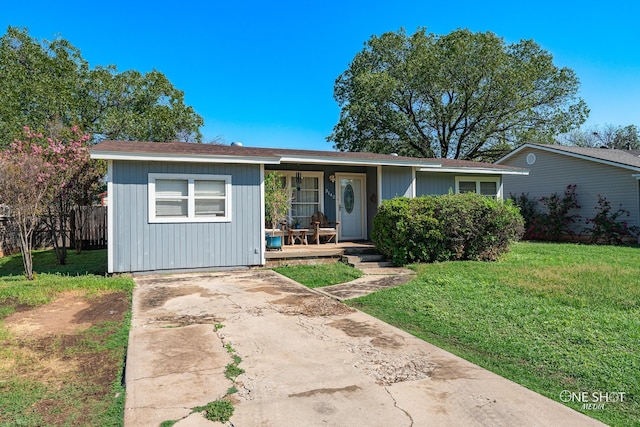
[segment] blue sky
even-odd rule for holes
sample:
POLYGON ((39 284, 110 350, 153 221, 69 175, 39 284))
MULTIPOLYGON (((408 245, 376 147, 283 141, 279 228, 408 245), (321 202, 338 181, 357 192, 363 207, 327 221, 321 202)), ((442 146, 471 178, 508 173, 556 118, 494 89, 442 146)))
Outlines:
POLYGON ((553 55, 555 65, 574 69, 581 82, 581 95, 592 111, 585 126, 640 124, 640 7, 635 0, 591 4, 581 1, 495 2, 463 1, 344 1, 326 0, 320 2, 282 1, 209 1, 155 2, 114 0, 109 2, 45 1, 5 1, 0 16, 0 29, 4 35, 7 26, 27 27, 31 35, 40 39, 65 38, 78 48, 91 66, 115 64, 120 71, 134 69, 144 72, 156 69, 164 73, 176 87, 185 92, 185 101, 205 118, 204 140, 219 138, 224 142, 241 141, 248 146, 326 149, 334 148, 326 140, 339 116, 339 108, 333 98, 333 83, 370 37, 403 27, 411 34, 420 26, 435 34, 446 34, 458 28, 467 28, 473 31, 492 31, 510 43, 532 38, 553 55))

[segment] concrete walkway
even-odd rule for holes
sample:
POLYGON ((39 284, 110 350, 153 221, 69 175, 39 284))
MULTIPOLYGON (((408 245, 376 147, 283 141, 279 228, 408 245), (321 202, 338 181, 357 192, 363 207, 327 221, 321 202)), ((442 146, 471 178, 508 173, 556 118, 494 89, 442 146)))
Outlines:
POLYGON ((175 426, 198 426, 217 425, 191 410, 225 396, 233 383, 223 375, 234 354, 242 359, 239 365, 245 372, 236 379, 237 392, 230 396, 235 408, 231 421, 234 427, 278 426, 590 426, 601 424, 560 404, 558 400, 548 399, 463 360, 374 318, 300 285, 271 271, 251 270, 238 272, 145 276, 137 277, 133 300, 133 313, 126 372, 127 394, 125 412, 125 426, 159 426, 162 421, 179 420, 175 426))
POLYGON ((340 301, 344 301, 366 295, 379 290, 395 287, 408 282, 415 276, 415 272, 406 268, 393 266, 391 263, 386 261, 383 256, 375 253, 366 252, 364 253, 344 256, 342 261, 362 271, 363 276, 352 281, 342 284, 318 288, 316 290, 321 293, 334 298, 340 301))

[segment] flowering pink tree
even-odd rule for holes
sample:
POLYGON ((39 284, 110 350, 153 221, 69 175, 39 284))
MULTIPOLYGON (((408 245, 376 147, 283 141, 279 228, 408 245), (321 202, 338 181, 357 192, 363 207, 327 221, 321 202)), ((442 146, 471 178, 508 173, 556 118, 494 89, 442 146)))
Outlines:
POLYGON ((47 213, 43 218, 51 234, 57 259, 60 264, 65 264, 68 244, 73 241, 78 251, 81 247, 79 238, 74 238, 77 225, 84 224, 84 218, 78 218, 74 213, 82 210, 73 211, 75 206, 90 204, 92 197, 96 194, 104 174, 104 169, 101 164, 91 160, 88 145, 91 135, 83 133, 75 126, 70 129, 61 131, 66 136, 61 139, 49 137, 41 140, 42 156, 48 169, 47 182, 49 186, 51 195, 51 202, 47 208, 47 213))
POLYGON ((103 165, 91 161, 88 147, 89 135, 84 134, 76 127, 61 131, 66 135, 62 138, 47 137, 24 127, 24 139, 15 141, 2 154, 1 202, 9 207, 14 223, 18 226, 25 265, 25 272, 28 278, 32 278, 31 254, 33 233, 39 220, 43 220, 51 233, 55 251, 60 264, 64 264, 66 259, 66 249, 70 240, 69 218, 75 205, 80 202, 86 203, 98 190, 104 171, 103 165))
POLYGON ((23 260, 25 275, 28 280, 33 280, 32 250, 33 246, 33 234, 39 223, 39 218, 44 212, 51 199, 50 188, 46 180, 48 167, 40 154, 40 147, 33 143, 32 139, 28 137, 23 141, 15 141, 10 148, 4 151, 0 157, 0 203, 8 207, 12 225, 17 229, 23 260))

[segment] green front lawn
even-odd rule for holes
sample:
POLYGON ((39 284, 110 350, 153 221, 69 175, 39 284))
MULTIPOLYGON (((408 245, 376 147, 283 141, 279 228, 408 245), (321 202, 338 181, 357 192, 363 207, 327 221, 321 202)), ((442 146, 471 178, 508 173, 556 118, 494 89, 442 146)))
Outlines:
POLYGON ((557 401, 568 400, 563 392, 609 393, 610 401, 624 393, 622 402, 604 402, 604 408, 582 410, 583 402, 569 401, 566 405, 612 425, 640 425, 640 248, 520 242, 500 262, 447 262, 412 266, 417 273, 416 279, 403 286, 379 292, 348 302, 354 306, 404 330, 557 401))
POLYGON ((275 271, 311 288, 321 287, 344 283, 357 279, 363 275, 361 271, 341 262, 329 264, 303 265, 286 266, 274 268, 275 271))

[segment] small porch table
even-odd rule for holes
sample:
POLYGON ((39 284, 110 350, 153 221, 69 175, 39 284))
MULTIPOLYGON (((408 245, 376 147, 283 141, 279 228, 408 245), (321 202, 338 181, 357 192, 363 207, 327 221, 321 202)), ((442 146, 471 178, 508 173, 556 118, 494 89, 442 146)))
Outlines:
POLYGON ((300 244, 307 245, 308 243, 307 237, 308 229, 293 229, 289 228, 288 231, 288 239, 289 245, 295 245, 297 241, 300 244))

